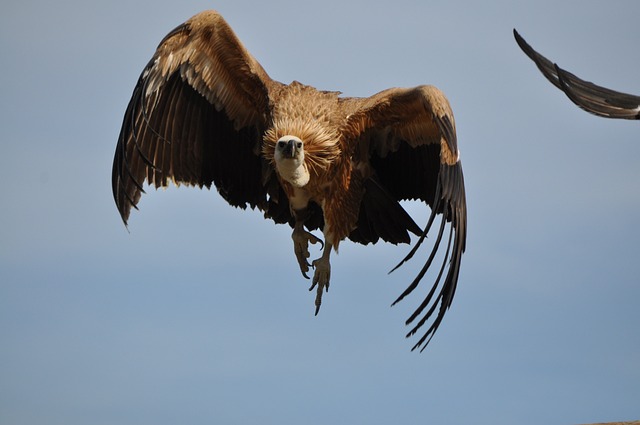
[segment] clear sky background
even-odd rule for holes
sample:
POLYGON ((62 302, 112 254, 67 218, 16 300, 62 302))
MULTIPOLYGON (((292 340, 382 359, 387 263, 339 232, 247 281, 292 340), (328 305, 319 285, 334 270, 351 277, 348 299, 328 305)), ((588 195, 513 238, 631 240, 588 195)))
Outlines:
POLYGON ((542 54, 583 78, 620 91, 640 94, 639 1, 618 1, 352 2, 132 1, 14 0, 0 5, 0 146, 0 424, 197 424, 565 424, 640 419, 640 227, 640 123, 598 118, 579 110, 538 72, 512 39, 514 27, 542 54), (429 347, 421 355, 409 351, 415 340, 404 340, 404 320, 420 300, 413 297, 392 308, 390 304, 406 286, 423 262, 414 260, 389 276, 386 272, 407 253, 408 247, 344 245, 333 259, 332 284, 319 316, 313 317, 313 298, 294 258, 289 228, 264 220, 259 212, 234 210, 214 191, 182 188, 148 192, 132 215, 127 233, 113 202, 110 183, 112 159, 124 111, 137 78, 165 34, 197 12, 217 8, 273 79, 288 83, 293 80, 352 96, 367 96, 391 86, 437 85, 449 96, 456 118, 468 196, 469 236, 457 293, 452 307, 429 347))

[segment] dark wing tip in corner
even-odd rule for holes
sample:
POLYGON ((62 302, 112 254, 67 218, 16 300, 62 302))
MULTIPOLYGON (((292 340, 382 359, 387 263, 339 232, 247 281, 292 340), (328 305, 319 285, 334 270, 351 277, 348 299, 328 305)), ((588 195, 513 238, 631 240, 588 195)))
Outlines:
POLYGON ((557 73, 555 64, 540 54, 531 47, 518 32, 514 28, 513 32, 516 42, 524 53, 534 62, 545 78, 555 86, 561 89, 561 87, 557 73))
POLYGON ((640 96, 633 95, 615 91, 581 79, 575 75, 559 67, 537 52, 522 38, 514 28, 513 32, 516 42, 527 56, 533 61, 545 77, 555 86, 562 90, 571 101, 583 110, 600 117, 635 120, 640 119, 640 96))
POLYGON ((633 95, 615 91, 583 80, 571 73, 555 65, 561 89, 573 103, 582 109, 590 113, 604 118, 625 119, 636 120, 640 119, 640 97, 633 95))

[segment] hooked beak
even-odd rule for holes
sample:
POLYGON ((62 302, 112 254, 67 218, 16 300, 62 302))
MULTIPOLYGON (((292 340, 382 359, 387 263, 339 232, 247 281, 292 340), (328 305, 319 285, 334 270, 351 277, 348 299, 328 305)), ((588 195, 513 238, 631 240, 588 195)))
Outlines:
POLYGON ((289 140, 283 150, 283 154, 288 158, 293 158, 295 157, 296 149, 296 145, 294 140, 289 140))

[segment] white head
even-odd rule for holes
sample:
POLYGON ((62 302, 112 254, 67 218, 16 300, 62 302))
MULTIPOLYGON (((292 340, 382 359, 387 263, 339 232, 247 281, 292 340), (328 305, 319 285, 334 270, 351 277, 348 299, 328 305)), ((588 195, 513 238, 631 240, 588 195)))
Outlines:
POLYGON ((278 140, 275 147, 274 157, 277 171, 282 178, 296 187, 304 187, 309 181, 310 175, 304 160, 305 156, 304 151, 304 142, 299 138, 292 135, 285 135, 278 140))

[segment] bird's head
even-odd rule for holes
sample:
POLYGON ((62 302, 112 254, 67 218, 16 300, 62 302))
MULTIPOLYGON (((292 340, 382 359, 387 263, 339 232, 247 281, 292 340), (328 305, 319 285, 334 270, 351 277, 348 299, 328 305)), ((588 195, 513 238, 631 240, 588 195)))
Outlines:
POLYGON ((274 156, 277 171, 283 179, 297 187, 302 187, 308 183, 310 176, 304 160, 305 156, 304 147, 304 143, 299 137, 291 135, 285 135, 276 141, 274 156))
POLYGON ((275 152, 276 161, 284 159, 294 159, 304 160, 304 145, 303 141, 299 138, 295 136, 289 135, 285 135, 277 141, 275 152))

